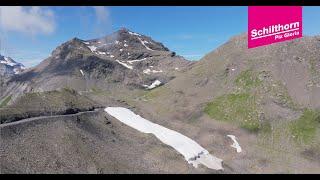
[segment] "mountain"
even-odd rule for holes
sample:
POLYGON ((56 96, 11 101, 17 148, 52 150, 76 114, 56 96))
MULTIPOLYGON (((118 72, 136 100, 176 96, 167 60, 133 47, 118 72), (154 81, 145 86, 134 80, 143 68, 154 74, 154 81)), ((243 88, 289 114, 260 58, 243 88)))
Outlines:
POLYGON ((49 57, 36 66, 12 78, 7 85, 7 89, 2 91, 4 96, 11 92, 18 94, 22 92, 39 92, 48 91, 65 88, 65 87, 79 90, 80 91, 91 91, 95 89, 103 90, 112 88, 137 89, 151 89, 164 84, 174 78, 176 74, 189 67, 192 63, 177 55, 162 44, 153 40, 149 37, 133 32, 127 29, 122 29, 102 38, 87 40, 83 40, 74 38, 64 43, 55 49, 49 57))
POLYGON ((15 62, 14 60, 9 57, 5 57, 1 55, 0 56, 0 76, 10 76, 21 73, 24 69, 25 71, 25 66, 23 64, 15 62))
POLYGON ((176 151, 160 142, 152 135, 139 132, 105 113, 101 107, 124 107, 155 123, 180 133, 195 141, 213 155, 223 160, 223 173, 318 173, 320 168, 320 105, 318 100, 320 96, 320 36, 306 37, 251 49, 247 49, 247 34, 242 34, 234 37, 196 62, 192 63, 175 54, 163 45, 145 36, 124 28, 108 36, 91 40, 72 39, 56 48, 51 55, 37 66, 12 77, 8 82, 2 85, 0 111, 2 148, 0 152, 3 153, 0 165, 3 172, 40 172, 135 173, 221 173, 201 166, 195 168, 188 164, 176 151), (235 148, 235 139, 241 147, 241 153, 235 148))
MULTIPOLYGON (((167 126, 179 129, 191 137, 202 139, 205 147, 214 146, 209 143, 220 144, 227 143, 227 134, 234 134, 239 139, 241 146, 246 148, 246 155, 236 157, 229 165, 236 171, 263 172, 296 172, 297 167, 299 172, 319 172, 319 165, 320 129, 320 73, 320 36, 307 37, 251 49, 247 49, 247 33, 234 37, 224 44, 206 55, 185 72, 165 85, 143 95, 145 102, 134 104, 147 113, 156 112, 153 117, 158 123, 171 124, 167 126), (251 162, 257 169, 249 167, 251 162), (208 136, 215 139, 209 141, 208 136), (243 162, 240 167, 237 162, 243 162), (193 132, 189 131, 192 126, 193 132), (292 156, 293 160, 289 160, 292 156)), ((226 159, 234 157, 216 144, 212 149, 219 158, 226 159)))
MULTIPOLYGON (((2 83, 0 90, 0 102, 11 107, 15 107, 15 110, 4 113, 2 117, 2 122, 9 122, 28 117, 33 117, 38 115, 57 114, 62 114, 69 109, 84 109, 88 110, 110 101, 110 98, 105 99, 95 95, 103 92, 124 96, 130 97, 133 92, 148 91, 165 84, 176 77, 175 76, 191 66, 194 63, 189 61, 171 51, 161 43, 155 41, 145 35, 139 34, 124 28, 104 37, 90 40, 83 40, 74 38, 62 44, 55 49, 48 58, 44 60, 38 65, 23 72, 11 77, 8 81, 2 83), (80 103, 75 102, 71 103, 66 101, 71 96, 69 92, 75 90, 77 94, 89 96, 96 99, 97 103, 84 106, 80 103), (54 107, 46 99, 53 94, 56 94, 55 91, 60 91, 59 100, 65 103, 64 108, 54 107), (31 109, 25 108, 21 108, 20 104, 25 104, 25 99, 32 101, 36 101, 39 105, 33 105, 31 109), (38 93, 42 93, 39 98, 29 99, 38 93), (17 109, 24 114, 23 116, 17 115, 17 109), (49 108, 51 111, 42 112, 49 108), (39 111, 39 107, 45 108, 39 111), (42 100, 48 102, 43 104, 42 100)), ((76 101, 77 98, 70 98, 76 101)))

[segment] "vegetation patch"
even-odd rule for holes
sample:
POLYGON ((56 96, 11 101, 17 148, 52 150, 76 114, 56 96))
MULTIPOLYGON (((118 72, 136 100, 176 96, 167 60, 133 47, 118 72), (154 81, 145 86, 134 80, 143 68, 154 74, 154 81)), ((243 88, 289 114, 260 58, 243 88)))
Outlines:
POLYGON ((8 96, 1 101, 0 104, 0 108, 5 107, 11 99, 12 97, 12 95, 11 95, 9 96, 8 96))
POLYGON ((204 110, 211 118, 218 120, 226 121, 234 123, 252 132, 258 131, 260 127, 259 120, 259 114, 256 106, 255 97, 247 93, 241 93, 237 94, 228 94, 218 97, 211 102, 207 104, 204 110))
POLYGON ((308 109, 305 109, 303 113, 300 117, 300 118, 292 122, 289 127, 290 127, 290 130, 295 140, 299 143, 303 143, 307 144, 311 143, 314 138, 316 135, 316 131, 318 130, 320 123, 320 111, 316 111, 308 109))
POLYGON ((262 82, 258 77, 258 76, 254 71, 250 70, 246 70, 244 71, 243 71, 237 76, 235 80, 235 84, 239 86, 247 89, 247 88, 251 89, 249 88, 255 87, 261 84, 262 82))
POLYGON ((291 108, 293 110, 297 110, 299 109, 299 105, 295 103, 289 94, 287 89, 281 82, 277 82, 273 84, 274 85, 270 87, 271 89, 271 94, 274 96, 278 103, 284 106, 291 108))
POLYGON ((164 86, 160 86, 160 87, 150 90, 150 91, 148 90, 144 96, 145 98, 149 99, 153 99, 165 94, 166 93, 168 93, 169 89, 164 86))

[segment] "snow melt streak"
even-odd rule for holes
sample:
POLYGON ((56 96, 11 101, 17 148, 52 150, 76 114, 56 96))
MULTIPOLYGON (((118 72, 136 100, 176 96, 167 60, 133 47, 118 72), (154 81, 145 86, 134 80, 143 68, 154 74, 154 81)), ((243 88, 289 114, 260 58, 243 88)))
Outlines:
POLYGON ((151 133, 155 135, 159 140, 168 145, 172 147, 184 156, 185 160, 190 164, 197 168, 200 163, 206 166, 211 169, 222 170, 222 160, 211 155, 210 155, 208 151, 191 139, 177 132, 151 122, 134 113, 130 110, 125 108, 119 107, 109 107, 105 108, 106 112, 117 119, 123 123, 144 133, 151 133))
POLYGON ((143 46, 148 50, 153 51, 153 50, 149 48, 149 47, 145 45, 145 41, 142 41, 142 39, 138 37, 138 38, 143 46))
POLYGON ((236 149, 237 153, 243 152, 242 151, 242 149, 237 141, 235 136, 233 135, 226 135, 229 137, 233 140, 233 144, 230 146, 236 149))
POLYGON ((118 60, 115 61, 117 62, 125 67, 129 69, 133 69, 133 67, 129 65, 128 65, 125 63, 118 60))

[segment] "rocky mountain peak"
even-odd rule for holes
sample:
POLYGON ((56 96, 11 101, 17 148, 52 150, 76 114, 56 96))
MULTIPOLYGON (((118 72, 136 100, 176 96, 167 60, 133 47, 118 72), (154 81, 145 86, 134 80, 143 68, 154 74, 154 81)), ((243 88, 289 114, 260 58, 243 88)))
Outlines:
POLYGON ((0 55, 0 75, 3 76, 10 76, 15 74, 19 74, 21 72, 25 69, 25 66, 23 64, 19 63, 18 63, 11 58, 0 55))
MULTIPOLYGON (((61 81, 66 80, 65 77, 77 79, 77 81, 80 79, 85 82, 87 78, 91 78, 91 82, 95 81, 99 82, 108 80, 109 84, 116 82, 136 88, 150 89, 149 86, 154 87, 164 84, 174 78, 175 74, 187 67, 192 63, 186 60, 182 57, 176 55, 161 43, 154 40, 150 37, 123 28, 111 34, 98 39, 84 40, 77 38, 73 38, 57 47, 51 54, 51 56, 46 59, 27 73, 23 74, 19 77, 11 79, 12 82, 18 81, 38 82, 39 89, 57 88, 62 86, 61 81), (62 80, 57 81, 54 77, 58 76, 62 80), (157 85, 150 86, 155 82, 157 85)), ((74 81, 74 85, 68 84, 71 87, 85 87, 78 82, 74 81)), ((37 89, 36 85, 32 85, 33 89, 37 89)), ((104 81, 102 84, 106 84, 104 81)))

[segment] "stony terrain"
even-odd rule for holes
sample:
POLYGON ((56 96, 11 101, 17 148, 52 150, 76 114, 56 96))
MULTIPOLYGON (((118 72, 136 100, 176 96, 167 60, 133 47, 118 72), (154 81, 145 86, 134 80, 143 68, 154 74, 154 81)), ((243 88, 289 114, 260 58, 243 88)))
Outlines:
POLYGON ((82 40, 75 38, 63 44, 53 51, 52 55, 35 67, 12 77, 1 85, 0 100, 1 122, 11 122, 0 125, 1 137, 1 173, 161 173, 320 173, 320 100, 320 53, 320 37, 308 37, 247 50, 247 38, 246 34, 236 36, 195 63, 190 62, 177 55, 161 44, 147 37, 124 28, 108 36, 92 40, 82 40), (224 171, 213 171, 204 167, 194 168, 186 163, 181 155, 152 136, 139 133, 97 109, 108 106, 118 106, 127 108, 155 123, 179 132, 191 138, 204 147, 212 154, 223 159, 224 171), (237 153, 228 135, 234 135, 242 148, 242 152, 237 153), (155 84, 156 80, 161 81, 160 86, 155 84))

